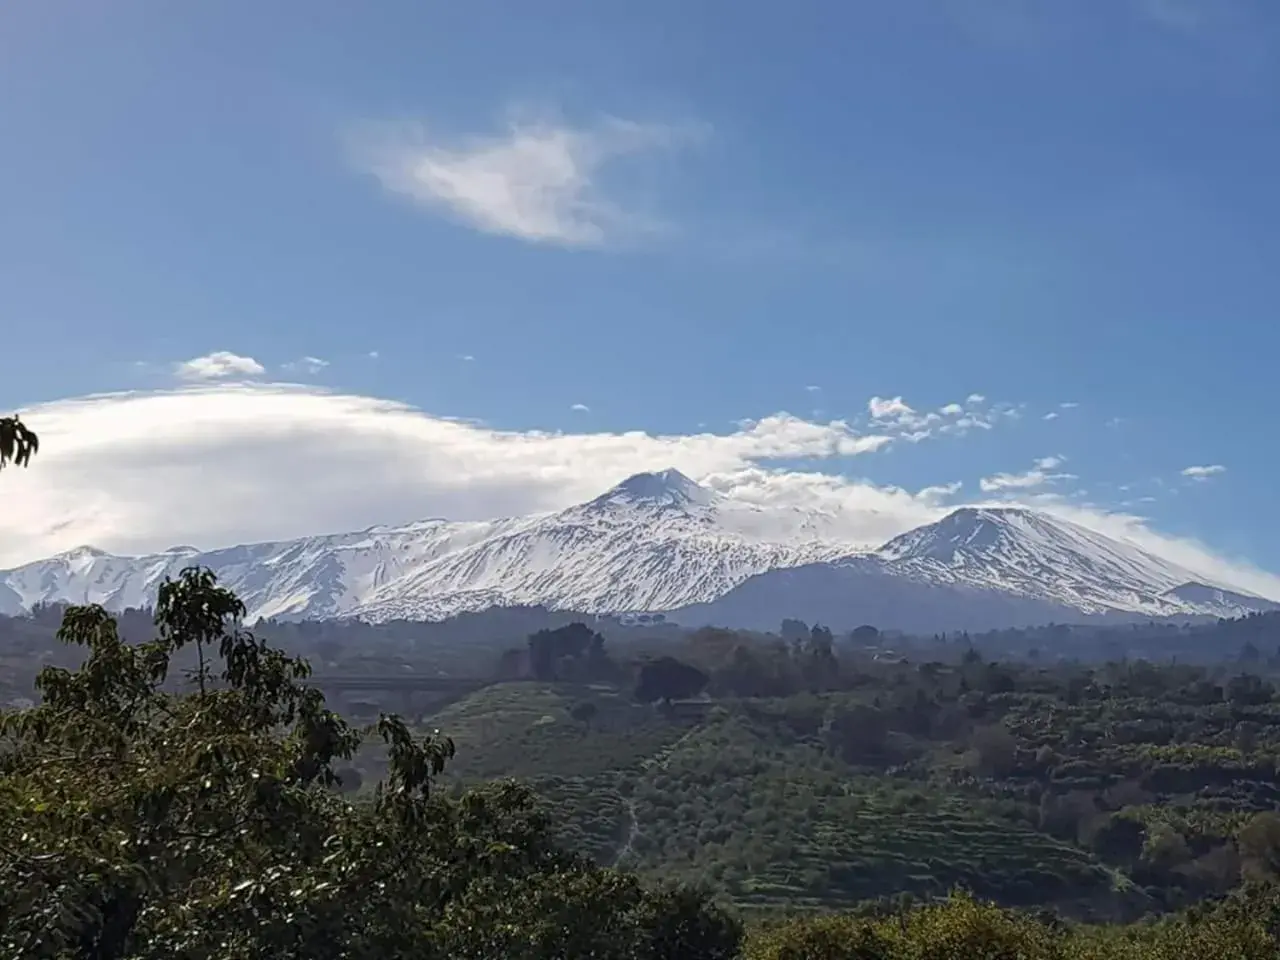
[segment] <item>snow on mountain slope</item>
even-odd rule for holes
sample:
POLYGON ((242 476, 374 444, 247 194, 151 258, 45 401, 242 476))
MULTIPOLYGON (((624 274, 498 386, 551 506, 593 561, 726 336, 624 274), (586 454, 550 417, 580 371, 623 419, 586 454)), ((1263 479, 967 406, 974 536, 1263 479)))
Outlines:
POLYGON ((119 557, 85 547, 0 574, 0 604, 15 597, 20 610, 42 602, 99 603, 114 610, 151 604, 161 581, 190 565, 207 566, 243 599, 252 617, 319 617, 348 615, 364 597, 407 572, 454 549, 463 548, 502 528, 507 521, 476 524, 427 521, 397 528, 374 528, 361 532, 246 545, 205 552, 183 547, 144 557, 119 557))
POLYGON ((685 624, 772 629, 786 616, 824 624, 834 629, 848 629, 864 623, 911 632, 994 629, 1102 617, 1114 620, 1166 616, 1229 616, 1280 608, 1280 604, 1197 581, 1193 573, 1134 546, 1050 515, 1018 508, 960 508, 940 520, 894 538, 870 554, 763 573, 746 580, 717 599, 672 612, 668 619, 685 624))
POLYGON ((458 549, 371 593, 359 608, 359 615, 376 620, 413 616, 423 597, 447 604, 453 612, 478 609, 495 604, 539 604, 588 612, 662 611, 713 598, 758 572, 846 555, 852 545, 800 536, 783 543, 746 534, 760 509, 742 505, 700 487, 676 471, 634 476, 589 503, 522 521, 466 548, 458 549))
POLYGON ((1161 596, 1185 608, 1213 616, 1238 617, 1250 613, 1280 611, 1280 603, 1250 594, 1214 586, 1200 582, 1188 582, 1166 592, 1161 596))
POLYGON ((203 553, 187 546, 144 557, 119 557, 86 547, 0 574, 0 613, 17 613, 43 602, 100 603, 112 610, 151 604, 161 581, 189 564, 209 567, 243 599, 251 617, 405 619, 436 619, 493 606, 538 605, 596 613, 683 611, 686 615, 761 617, 763 626, 776 626, 783 615, 812 619, 825 610, 832 627, 846 619, 887 627, 948 619, 941 630, 1099 614, 1228 616, 1280 606, 1228 589, 1130 545, 1048 515, 1017 508, 960 508, 941 520, 901 535, 873 551, 838 537, 838 519, 824 514, 757 507, 721 496, 673 470, 634 475, 593 500, 553 513, 483 522, 428 520, 403 526, 238 546, 203 553))
POLYGON ((14 613, 42 602, 97 602, 113 610, 152 602, 162 579, 193 563, 209 567, 244 600, 251 618, 356 616, 376 620, 396 618, 433 619, 496 605, 536 604, 594 612, 668 609, 710 599, 760 571, 847 555, 851 543, 817 539, 812 530, 824 526, 824 518, 794 517, 789 539, 769 539, 758 531, 780 526, 765 510, 720 497, 673 470, 635 475, 592 501, 554 513, 486 522, 456 523, 436 520, 351 533, 241 546, 201 553, 186 548, 146 557, 116 557, 87 547, 0 574, 0 612, 14 613))
POLYGON ((1196 575, 1149 553, 1057 517, 1021 508, 960 508, 939 521, 894 538, 876 551, 897 574, 928 582, 999 590, 1059 604, 1087 613, 1119 610, 1161 615, 1180 612, 1183 608, 1177 597, 1163 595, 1175 586, 1197 579, 1196 575))

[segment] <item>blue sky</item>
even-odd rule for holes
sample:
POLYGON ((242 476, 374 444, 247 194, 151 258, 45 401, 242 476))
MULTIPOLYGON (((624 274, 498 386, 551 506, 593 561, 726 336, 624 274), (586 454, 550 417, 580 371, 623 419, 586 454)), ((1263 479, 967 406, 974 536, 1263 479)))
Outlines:
MULTIPOLYGON (((7 348, 0 409, 24 409, 34 426, 47 403, 111 391, 170 391, 196 379, 206 435, 180 421, 158 431, 176 465, 240 436, 216 410, 275 381, 300 381, 342 397, 400 400, 431 418, 461 418, 527 449, 527 431, 561 432, 595 450, 637 430, 672 441, 603 463, 560 452, 524 487, 518 472, 408 476, 440 497, 318 507, 295 524, 407 521, 415 510, 469 514, 553 505, 668 451, 728 488, 753 469, 758 497, 784 483, 757 470, 843 478, 863 491, 964 485, 928 508, 997 494, 1124 518, 1140 515, 1165 535, 1203 539, 1225 555, 1280 570, 1280 518, 1273 509, 1275 306, 1280 300, 1280 10, 1267 0, 900 0, 877 2, 424 3, 49 1, 0 11, 0 308, 7 348), (701 435, 742 436, 741 420, 792 414, 787 443, 724 462, 691 455, 701 435), (834 421, 847 433, 892 438, 873 452, 812 454, 796 430, 834 421), (979 393, 982 424, 956 430, 941 409, 979 393), (222 350, 244 360, 223 370, 175 366, 222 350), (915 414, 872 417, 871 398, 901 398, 915 414), (464 489, 500 491, 468 502, 464 489)), ((24 555, 79 535, 122 542, 120 523, 179 529, 185 521, 126 511, 108 489, 77 522, 58 527, 87 462, 47 450, 48 468, 40 525, 11 533, 24 555)), ((193 531, 210 538, 304 532, 274 527, 268 498, 233 528, 193 531)), ((57 404, 47 412, 79 451, 110 447, 57 404)), ((126 415, 119 396, 75 407, 83 417, 126 415)), ((154 408, 154 416, 192 416, 189 407, 154 408)), ((429 470, 451 470, 436 451, 429 470)))

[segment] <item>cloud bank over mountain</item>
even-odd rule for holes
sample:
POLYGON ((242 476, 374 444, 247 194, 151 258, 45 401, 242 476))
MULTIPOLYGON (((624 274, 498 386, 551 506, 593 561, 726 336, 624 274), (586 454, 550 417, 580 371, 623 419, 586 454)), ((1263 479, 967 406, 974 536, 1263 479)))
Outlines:
MULTIPOLYGON (((640 471, 674 467, 725 496, 747 503, 821 513, 831 534, 850 543, 870 546, 940 517, 965 498, 952 477, 913 491, 849 477, 850 462, 897 444, 921 442, 920 431, 936 427, 940 436, 954 436, 959 420, 998 422, 1002 414, 977 397, 927 423, 895 406, 864 426, 837 420, 821 423, 780 412, 721 433, 565 432, 503 430, 472 421, 436 416, 397 402, 306 386, 260 383, 214 383, 172 390, 107 394, 45 404, 25 411, 24 418, 41 433, 42 450, 33 469, 4 476, 7 509, 0 519, 0 566, 10 567, 88 543, 120 554, 149 552, 186 542, 204 549, 437 517, 473 521, 559 509, 595 496, 604 487, 640 471)), ((1268 596, 1280 596, 1280 579, 1187 540, 1163 536, 1130 514, 1082 508, 1031 487, 1004 486, 996 503, 1027 503, 1142 547, 1187 568, 1268 596)))

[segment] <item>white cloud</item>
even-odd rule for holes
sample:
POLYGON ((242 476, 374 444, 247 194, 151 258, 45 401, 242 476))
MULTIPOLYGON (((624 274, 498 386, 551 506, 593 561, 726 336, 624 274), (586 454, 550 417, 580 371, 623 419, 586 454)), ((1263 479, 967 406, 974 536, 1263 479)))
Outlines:
POLYGON ((896 420, 913 417, 916 411, 902 400, 904 399, 900 396, 888 399, 873 396, 868 403, 868 409, 872 418, 876 420, 896 420))
POLYGON ((938 520, 946 511, 940 504, 958 488, 959 484, 925 488, 914 493, 896 486, 879 486, 866 481, 816 471, 770 470, 758 464, 740 469, 712 474, 698 478, 706 485, 737 500, 772 508, 770 519, 778 522, 778 535, 794 535, 793 518, 787 508, 793 508, 826 519, 822 533, 865 547, 875 547, 910 528, 938 520))
POLYGON ((1061 402, 1058 406, 1062 409, 1074 409, 1079 407, 1079 402, 1066 401, 1068 402, 1061 402))
POLYGON ((175 374, 181 379, 193 381, 208 381, 241 377, 253 377, 262 375, 265 371, 264 366, 251 357, 239 355, 228 351, 216 351, 209 354, 175 364, 175 374))
POLYGON ((370 350, 367 355, 369 359, 375 360, 379 359, 380 355, 379 350, 370 350))
POLYGON ((1041 471, 1031 470, 1021 474, 1000 473, 987 477, 980 478, 980 488, 983 492, 990 493, 1013 489, 1027 489, 1041 486, 1046 482, 1046 478, 1041 471))
POLYGON ((1059 414, 1056 412, 1050 412, 1043 415, 1042 420, 1046 421, 1050 421, 1055 420, 1059 418, 1059 414))
POLYGON ((395 402, 287 385, 227 384, 160 392, 103 395, 37 406, 23 415, 43 439, 38 465, 3 478, 7 509, 0 518, 0 567, 89 543, 114 551, 147 551, 185 542, 207 547, 439 516, 465 519, 524 513, 578 502, 636 471, 674 466, 693 476, 728 475, 769 461, 856 456, 878 450, 893 441, 887 434, 860 432, 842 421, 816 423, 783 413, 743 423, 731 432, 664 436, 641 432, 589 433, 514 432, 427 414, 395 402))
POLYGON ((939 504, 952 497, 962 489, 963 484, 960 480, 950 483, 926 487, 917 492, 917 497, 933 504, 939 504))
MULTIPOLYGON (((994 407, 987 409, 966 409, 957 404, 947 404, 936 412, 922 413, 906 403, 902 397, 884 398, 876 396, 869 401, 868 408, 871 419, 876 428, 890 432, 900 439, 915 443, 939 435, 963 435, 974 429, 991 429, 996 419, 1002 416, 1014 417, 1018 414, 1012 408, 994 407)), ((975 407, 986 399, 974 394, 969 401, 975 407)))
MULTIPOLYGON (((2 480, 8 509, 0 516, 0 566, 9 566, 89 543, 118 552, 145 552, 187 542, 204 548, 441 516, 473 520, 559 508, 584 500, 636 471, 673 466, 729 495, 760 504, 820 511, 829 518, 829 529, 853 543, 874 544, 945 514, 961 486, 941 483, 914 492, 813 469, 772 469, 779 462, 815 462, 878 450, 894 442, 893 431, 862 433, 842 421, 818 423, 783 414, 741 424, 731 432, 678 434, 512 431, 431 415, 399 403, 299 386, 256 384, 213 384, 166 392, 102 395, 47 404, 24 411, 24 420, 41 434, 42 452, 29 470, 6 473, 2 480)), ((1002 502, 1025 502, 1138 544, 1212 579, 1280 598, 1280 579, 1245 564, 1222 559, 1198 543, 1166 537, 1149 529, 1141 518, 1073 504, 1016 485, 999 490, 1002 502)))
POLYGON ((1213 464, 1211 465, 1195 465, 1186 467, 1181 471, 1181 475, 1188 478, 1199 481, 1203 481, 1213 476, 1222 474, 1226 472, 1226 467, 1219 464, 1213 464))
POLYGON ((651 151, 670 149, 701 133, 701 128, 639 123, 610 117, 593 128, 575 128, 555 121, 518 119, 510 122, 502 135, 450 143, 437 138, 418 125, 383 127, 354 140, 355 161, 378 178, 384 188, 481 231, 529 241, 575 247, 595 247, 657 226, 652 220, 636 210, 622 207, 602 184, 602 174, 624 158, 651 151))
POLYGON ((579 412, 590 412, 590 408, 586 405, 581 403, 573 403, 570 408, 572 411, 579 412))
POLYGON ((1018 408, 1008 404, 985 406, 986 398, 979 394, 972 394, 967 398, 965 406, 951 402, 935 412, 922 413, 907 403, 902 396, 887 398, 873 396, 868 403, 870 418, 876 429, 888 432, 901 439, 914 443, 940 435, 962 436, 974 430, 991 430, 1001 418, 1016 419, 1021 415, 1018 408))
POLYGON ((318 374, 330 365, 329 362, 323 359, 311 356, 307 356, 284 365, 284 370, 292 372, 299 372, 312 375, 318 374))
POLYGON ((1065 458, 1058 456, 1047 456, 1035 460, 1032 469, 1019 474, 1001 473, 982 478, 979 483, 980 489, 986 493, 994 493, 1012 490, 1028 490, 1041 487, 1062 480, 1077 479, 1073 474, 1051 472, 1065 463, 1065 458))
POLYGON ((474 362, 475 358, 473 355, 467 354, 459 355, 458 359, 464 362, 474 362))
POLYGON ((805 390, 811 393, 816 393, 821 391, 821 387, 817 385, 806 385, 805 390))

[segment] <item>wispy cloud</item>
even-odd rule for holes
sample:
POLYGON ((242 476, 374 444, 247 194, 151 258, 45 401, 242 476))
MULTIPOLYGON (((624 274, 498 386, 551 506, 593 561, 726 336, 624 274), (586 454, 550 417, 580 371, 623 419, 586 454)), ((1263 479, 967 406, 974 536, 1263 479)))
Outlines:
POLYGON ((1210 465, 1195 465, 1186 467, 1181 471, 1181 475, 1190 479, 1198 481, 1204 481, 1214 476, 1222 474, 1226 472, 1226 467, 1219 464, 1212 464, 1210 465))
POLYGON ((653 230, 660 223, 641 211, 628 207, 616 180, 606 186, 603 175, 629 158, 682 145, 706 131, 700 126, 637 122, 610 117, 592 127, 575 127, 553 120, 512 120, 501 134, 453 141, 435 135, 419 124, 369 129, 352 139, 356 162, 375 175, 386 189, 483 232, 510 236, 530 242, 575 247, 597 247, 653 230))
POLYGON ((942 422, 943 418, 941 414, 931 412, 927 413, 920 412, 905 402, 901 396, 886 399, 874 395, 868 402, 868 411, 872 422, 877 429, 889 431, 912 443, 917 443, 932 436, 935 427, 942 422))
POLYGON ((1065 458, 1058 456, 1046 456, 1036 460, 1031 469, 1021 473, 998 473, 981 479, 979 483, 980 489, 986 493, 995 493, 1013 490, 1029 490, 1064 480, 1077 479, 1073 474, 1053 472, 1065 462, 1065 458))
POLYGON ((285 364, 283 369, 288 372, 298 372, 313 375, 318 374, 330 365, 329 361, 312 356, 306 356, 298 360, 285 364))
POLYGON ((253 377, 262 375, 265 371, 263 365, 251 357, 239 355, 228 351, 216 351, 209 354, 175 364, 174 372, 181 379, 192 381, 210 381, 240 377, 253 377))
POLYGON ((1015 419, 1020 415, 1017 407, 1009 404, 986 405, 986 397, 980 394, 971 394, 963 404, 949 403, 934 411, 920 411, 906 402, 902 396, 887 398, 875 396, 870 399, 867 407, 870 420, 876 428, 913 443, 939 435, 963 435, 974 430, 991 430, 1000 419, 1015 419))
POLYGON ((868 409, 872 418, 878 420, 884 420, 888 419, 899 420, 910 418, 916 416, 916 411, 910 406, 904 402, 901 396, 888 399, 874 396, 868 401, 868 409))
POLYGON ((956 495, 963 487, 963 482, 955 481, 950 483, 931 486, 923 488, 916 493, 917 498, 924 500, 933 504, 940 505, 956 495))
POLYGON ((580 412, 590 412, 590 408, 586 404, 580 403, 573 403, 570 408, 571 411, 580 412))

